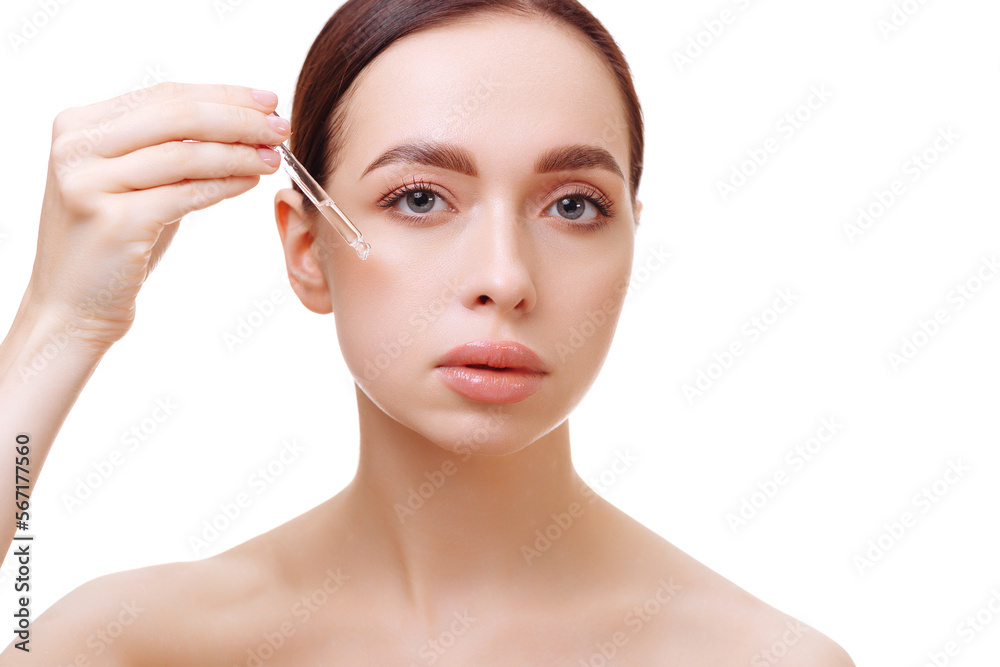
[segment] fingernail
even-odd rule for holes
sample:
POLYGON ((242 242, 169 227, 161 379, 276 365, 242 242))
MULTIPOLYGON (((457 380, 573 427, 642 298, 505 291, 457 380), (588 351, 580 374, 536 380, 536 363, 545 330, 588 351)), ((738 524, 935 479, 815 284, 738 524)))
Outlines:
POLYGON ((290 122, 286 119, 270 115, 266 117, 271 128, 276 132, 280 134, 288 134, 290 130, 290 122))
POLYGON ((269 166, 276 167, 280 165, 280 156, 273 150, 266 148, 257 148, 258 154, 263 162, 269 166))
POLYGON ((272 92, 263 90, 251 90, 252 97, 260 104, 266 107, 277 105, 278 98, 276 94, 272 92))

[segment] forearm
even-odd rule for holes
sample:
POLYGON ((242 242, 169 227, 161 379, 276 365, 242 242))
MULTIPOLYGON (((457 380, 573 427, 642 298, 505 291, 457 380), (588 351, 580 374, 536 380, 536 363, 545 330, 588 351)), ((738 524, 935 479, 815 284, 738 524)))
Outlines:
POLYGON ((33 489, 53 442, 67 416, 107 349, 81 343, 64 324, 43 312, 31 312, 22 300, 22 305, 7 336, 0 346, 0 538, 5 554, 16 531, 16 502, 24 499, 33 489), (22 458, 27 449, 27 460, 22 458))

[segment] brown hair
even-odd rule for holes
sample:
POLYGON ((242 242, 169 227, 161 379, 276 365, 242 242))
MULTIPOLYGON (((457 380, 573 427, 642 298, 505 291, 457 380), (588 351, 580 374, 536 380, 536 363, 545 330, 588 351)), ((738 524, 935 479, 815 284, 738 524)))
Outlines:
MULTIPOLYGON (((572 26, 585 35, 604 58, 618 83, 625 110, 630 154, 629 178, 633 212, 643 164, 643 118, 628 65, 618 46, 602 24, 576 0, 349 0, 333 14, 310 47, 298 79, 293 99, 291 150, 305 167, 322 185, 340 163, 340 155, 344 140, 345 94, 363 69, 393 42, 409 34, 488 12, 511 13, 520 16, 550 18, 572 26)), ((601 140, 607 142, 617 136, 621 128, 606 128, 601 140)))

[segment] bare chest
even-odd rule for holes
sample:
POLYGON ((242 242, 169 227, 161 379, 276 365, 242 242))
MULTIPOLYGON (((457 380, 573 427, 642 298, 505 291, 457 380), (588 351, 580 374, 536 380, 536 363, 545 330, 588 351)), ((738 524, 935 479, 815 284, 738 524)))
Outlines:
POLYGON ((568 667, 613 667, 662 665, 717 666, 731 663, 721 661, 718 647, 671 624, 666 614, 658 615, 650 605, 592 619, 568 613, 564 617, 498 621, 467 610, 456 611, 452 618, 429 631, 416 632, 376 617, 313 615, 302 613, 263 625, 255 623, 253 631, 236 631, 227 636, 214 635, 212 650, 193 651, 184 665, 230 665, 234 667, 285 667, 381 665, 405 667, 511 666, 568 667))

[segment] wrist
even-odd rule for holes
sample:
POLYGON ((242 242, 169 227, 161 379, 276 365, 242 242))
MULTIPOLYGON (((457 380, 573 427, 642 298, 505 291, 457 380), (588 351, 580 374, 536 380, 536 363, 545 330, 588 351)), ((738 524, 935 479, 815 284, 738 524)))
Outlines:
POLYGON ((111 343, 88 340, 77 327, 68 324, 49 310, 27 306, 23 302, 7 336, 0 345, 0 375, 12 374, 26 381, 54 365, 65 368, 71 365, 83 365, 90 368, 95 367, 111 347, 111 343))

